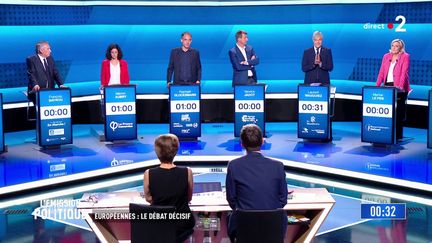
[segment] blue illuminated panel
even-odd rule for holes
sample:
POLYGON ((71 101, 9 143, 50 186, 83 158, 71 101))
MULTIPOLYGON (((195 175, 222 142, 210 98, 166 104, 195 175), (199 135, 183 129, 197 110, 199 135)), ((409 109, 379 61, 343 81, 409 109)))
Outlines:
MULTIPOLYGON (((383 55, 389 48, 390 42, 396 38, 402 38, 409 47, 407 50, 411 56, 410 78, 412 84, 423 85, 432 85, 432 76, 428 72, 432 61, 428 55, 423 54, 432 52, 432 40, 428 38, 432 24, 432 2, 401 3, 331 4, 221 7, 219 1, 215 1, 216 6, 199 7, 121 6, 85 6, 80 2, 76 2, 77 6, 41 6, 27 5, 0 5, 0 38, 3 44, 8 47, 0 58, 0 84, 2 88, 21 87, 27 86, 26 65, 23 58, 34 53, 34 44, 42 37, 50 42, 58 69, 67 83, 78 83, 99 80, 101 60, 108 44, 107 40, 115 40, 121 47, 133 80, 162 80, 166 70, 171 48, 181 45, 178 41, 180 34, 187 30, 193 34, 193 47, 199 49, 202 60, 203 77, 207 80, 228 80, 232 78, 232 68, 225 54, 235 45, 234 34, 236 30, 243 29, 249 33, 249 42, 261 57, 257 72, 260 80, 303 80, 304 74, 300 68, 303 50, 312 47, 311 37, 313 30, 321 30, 324 35, 324 46, 332 49, 334 65, 331 75, 332 79, 365 81, 376 79, 383 55), (80 56, 72 51, 74 44, 81 41, 82 36, 86 36, 86 45, 81 47, 80 56), (406 22, 402 25, 402 19, 396 20, 397 16, 404 16, 406 22), (288 43, 281 52, 279 43, 288 43), (352 48, 353 44, 368 48, 352 48), (337 43, 351 43, 352 45, 341 45, 337 43), (279 16, 291 16, 283 19, 279 16), (407 30, 403 33, 396 30, 407 30), (242 19, 240 26, 238 19, 242 19)), ((420 91, 416 87, 410 97, 420 91)), ((361 93, 359 88, 355 93, 361 93)), ((50 3, 55 1, 44 1, 50 3)))
POLYGON ((177 135, 181 140, 182 138, 189 139, 193 139, 197 138, 201 136, 201 127, 200 104, 200 94, 201 94, 199 85, 170 85, 170 133, 177 135))
POLYGON ((381 144, 395 144, 396 140, 395 132, 396 122, 396 111, 395 107, 396 97, 396 89, 391 87, 364 87, 363 90, 362 127, 362 142, 365 142, 381 144))
POLYGON ((361 218, 364 219, 398 219, 402 220, 406 218, 406 204, 401 203, 399 204, 375 204, 371 203, 373 204, 362 204, 361 207, 361 218))
POLYGON ((243 126, 249 124, 254 124, 258 125, 261 129, 265 136, 265 106, 264 99, 265 95, 264 84, 258 84, 256 85, 236 85, 234 89, 235 107, 235 114, 234 137, 240 137, 240 132, 243 126))
POLYGON ((432 148, 432 105, 432 90, 429 91, 428 104, 428 113, 429 111, 428 120, 428 131, 427 142, 427 146, 428 148, 432 148))
POLYGON ((320 86, 298 85, 298 137, 306 139, 330 139, 329 104, 329 86, 320 86))
POLYGON ((41 146, 48 146, 68 144, 72 144, 72 134, 71 111, 71 93, 70 89, 47 89, 45 90, 40 90, 37 94, 37 112, 38 144, 41 146))
POLYGON ((132 140, 137 138, 136 109, 136 87, 133 85, 117 85, 113 86, 108 86, 104 88, 105 96, 104 94, 105 104, 105 138, 107 141, 122 140, 132 140))
POLYGON ((4 134, 3 119, 3 96, 1 92, 0 94, 0 153, 4 152, 5 146, 4 134))

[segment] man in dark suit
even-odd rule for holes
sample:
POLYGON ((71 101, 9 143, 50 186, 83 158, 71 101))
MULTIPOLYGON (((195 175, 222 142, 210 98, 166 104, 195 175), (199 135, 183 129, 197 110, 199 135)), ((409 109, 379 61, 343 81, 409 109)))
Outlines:
POLYGON ((313 34, 313 40, 314 46, 311 48, 305 50, 303 55, 302 62, 302 69, 305 74, 304 84, 318 83, 325 84, 330 84, 330 79, 329 72, 332 71, 333 67, 332 53, 330 49, 322 46, 323 34, 316 30, 313 34))
POLYGON ((55 65, 55 61, 51 55, 51 51, 49 43, 46 41, 41 41, 37 43, 35 48, 36 54, 32 56, 27 57, 26 61, 27 65, 27 72, 29 81, 28 84, 28 99, 32 101, 35 105, 35 94, 38 90, 43 89, 55 88, 55 82, 60 88, 65 87, 58 71, 55 65))
POLYGON ((188 32, 184 32, 181 36, 181 40, 182 46, 177 48, 172 49, 171 53, 168 67, 167 72, 167 85, 169 86, 171 83, 173 72, 174 74, 174 84, 199 84, 201 80, 201 63, 200 58, 199 51, 190 47, 192 40, 192 35, 188 32))
POLYGON ((229 50, 229 55, 230 59, 233 69, 233 75, 232 86, 240 84, 257 84, 257 77, 255 69, 255 66, 259 64, 259 59, 256 54, 252 46, 247 46, 248 39, 247 32, 240 30, 235 34, 236 42, 236 46, 229 50))
POLYGON ((240 134, 241 144, 247 151, 247 155, 240 157, 229 162, 228 167, 226 181, 226 194, 227 200, 233 212, 229 218, 228 225, 228 233, 231 239, 234 239, 236 234, 236 210, 240 209, 247 210, 270 210, 282 208, 287 204, 287 184, 285 178, 284 166, 281 162, 267 158, 261 154, 261 147, 263 143, 263 137, 261 129, 256 124, 250 124, 243 127, 240 134))

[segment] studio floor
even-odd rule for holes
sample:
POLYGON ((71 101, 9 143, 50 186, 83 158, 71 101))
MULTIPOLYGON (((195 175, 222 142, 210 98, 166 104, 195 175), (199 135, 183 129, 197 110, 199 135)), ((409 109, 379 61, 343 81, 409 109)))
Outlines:
MULTIPOLYGON (((333 141, 329 143, 310 143, 297 138, 297 123, 267 123, 266 128, 266 138, 262 150, 265 155, 279 159, 286 165, 288 187, 325 187, 331 193, 336 203, 331 213, 318 232, 314 242, 432 242, 432 201, 426 192, 431 191, 432 167, 430 151, 426 147, 426 129, 405 128, 402 143, 389 147, 376 147, 360 141, 360 122, 333 122, 333 141), (407 220, 364 220, 360 218, 360 205, 363 200, 393 203, 407 203, 407 220)), ((1 184, 2 190, 0 204, 0 241, 5 242, 99 242, 83 220, 70 221, 36 218, 31 214, 40 206, 41 200, 52 198, 80 199, 84 192, 104 192, 124 190, 135 190, 142 191, 142 173, 147 167, 157 165, 157 160, 153 150, 153 141, 157 135, 170 132, 167 124, 140 124, 138 128, 138 140, 115 143, 101 142, 99 137, 103 129, 103 125, 73 125, 73 144, 63 146, 59 149, 41 150, 35 143, 35 130, 4 134, 9 151, 1 155, 0 166, 1 184)), ((227 161, 243 154, 239 140, 233 137, 233 124, 219 123, 207 123, 202 126, 202 137, 197 141, 182 142, 177 159, 178 163, 185 163, 193 169, 195 182, 207 182, 220 181, 223 188, 227 161)))

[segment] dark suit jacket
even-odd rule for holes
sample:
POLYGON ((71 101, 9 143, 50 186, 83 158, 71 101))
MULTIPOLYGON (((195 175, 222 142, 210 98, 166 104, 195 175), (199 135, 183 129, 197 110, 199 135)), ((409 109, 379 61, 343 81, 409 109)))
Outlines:
POLYGON ((168 67, 167 72, 167 82, 170 83, 172 79, 172 75, 174 71, 174 84, 191 84, 197 81, 201 81, 201 64, 199 51, 195 49, 191 48, 187 51, 190 51, 192 55, 192 63, 190 69, 192 80, 188 80, 186 81, 180 80, 181 62, 180 53, 184 51, 179 47, 171 50, 170 58, 168 67))
MULTIPOLYGON (((55 82, 59 86, 64 84, 57 69, 54 60, 51 55, 47 58, 48 70, 45 70, 41 61, 38 55, 34 55, 27 57, 26 61, 27 65, 28 83, 28 91, 31 91, 35 85, 39 85, 41 89, 51 88, 55 88, 55 82)), ((30 96, 29 97, 33 102, 34 100, 30 96)))
POLYGON ((304 73, 305 71, 305 76, 304 83, 307 84, 315 83, 330 84, 330 79, 329 72, 333 70, 333 65, 332 54, 331 49, 321 47, 320 55, 322 64, 321 67, 315 64, 315 52, 314 47, 304 50, 302 62, 302 69, 304 73))
POLYGON ((255 69, 255 66, 259 64, 259 57, 251 61, 252 56, 256 56, 254 49, 250 46, 247 45, 245 49, 247 58, 247 60, 245 60, 240 50, 237 45, 229 50, 229 55, 230 59, 233 69, 233 75, 232 86, 240 84, 248 84, 248 70, 251 70, 253 74, 253 79, 257 82, 257 77, 255 69), (242 61, 247 61, 249 65, 240 64, 242 61))
POLYGON ((235 213, 236 209, 253 210, 268 210, 282 208, 287 204, 287 184, 285 178, 284 166, 281 162, 264 157, 260 152, 251 152, 244 156, 233 160, 228 165, 228 169, 226 179, 226 195, 228 203, 233 210, 229 223, 229 232, 235 231, 236 225, 236 218, 235 213))

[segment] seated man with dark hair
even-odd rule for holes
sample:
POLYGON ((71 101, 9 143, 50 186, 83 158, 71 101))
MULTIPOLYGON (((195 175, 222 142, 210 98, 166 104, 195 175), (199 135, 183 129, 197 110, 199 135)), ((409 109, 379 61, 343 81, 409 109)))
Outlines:
MULTIPOLYGON (((246 149, 247 155, 240 157, 229 162, 226 180, 226 196, 233 213, 229 216, 228 229, 229 236, 233 240, 236 235, 236 210, 240 209, 245 210, 270 210, 282 208, 286 205, 288 192, 285 177, 284 165, 281 162, 267 158, 261 154, 261 147, 263 143, 263 135, 261 130, 257 125, 249 124, 242 128, 240 136, 242 147, 246 149)), ((286 226, 286 216, 285 218, 285 228, 286 226)))
POLYGON ((175 206, 178 213, 183 213, 189 216, 183 220, 176 220, 177 230, 177 242, 183 242, 193 231, 195 221, 188 204, 192 200, 193 184, 192 170, 185 167, 178 167, 172 163, 176 155, 179 147, 179 141, 176 135, 170 134, 165 135, 160 135, 155 141, 154 146, 156 154, 161 163, 159 167, 146 170, 144 174, 144 190, 145 198, 151 205, 160 206, 175 206))

